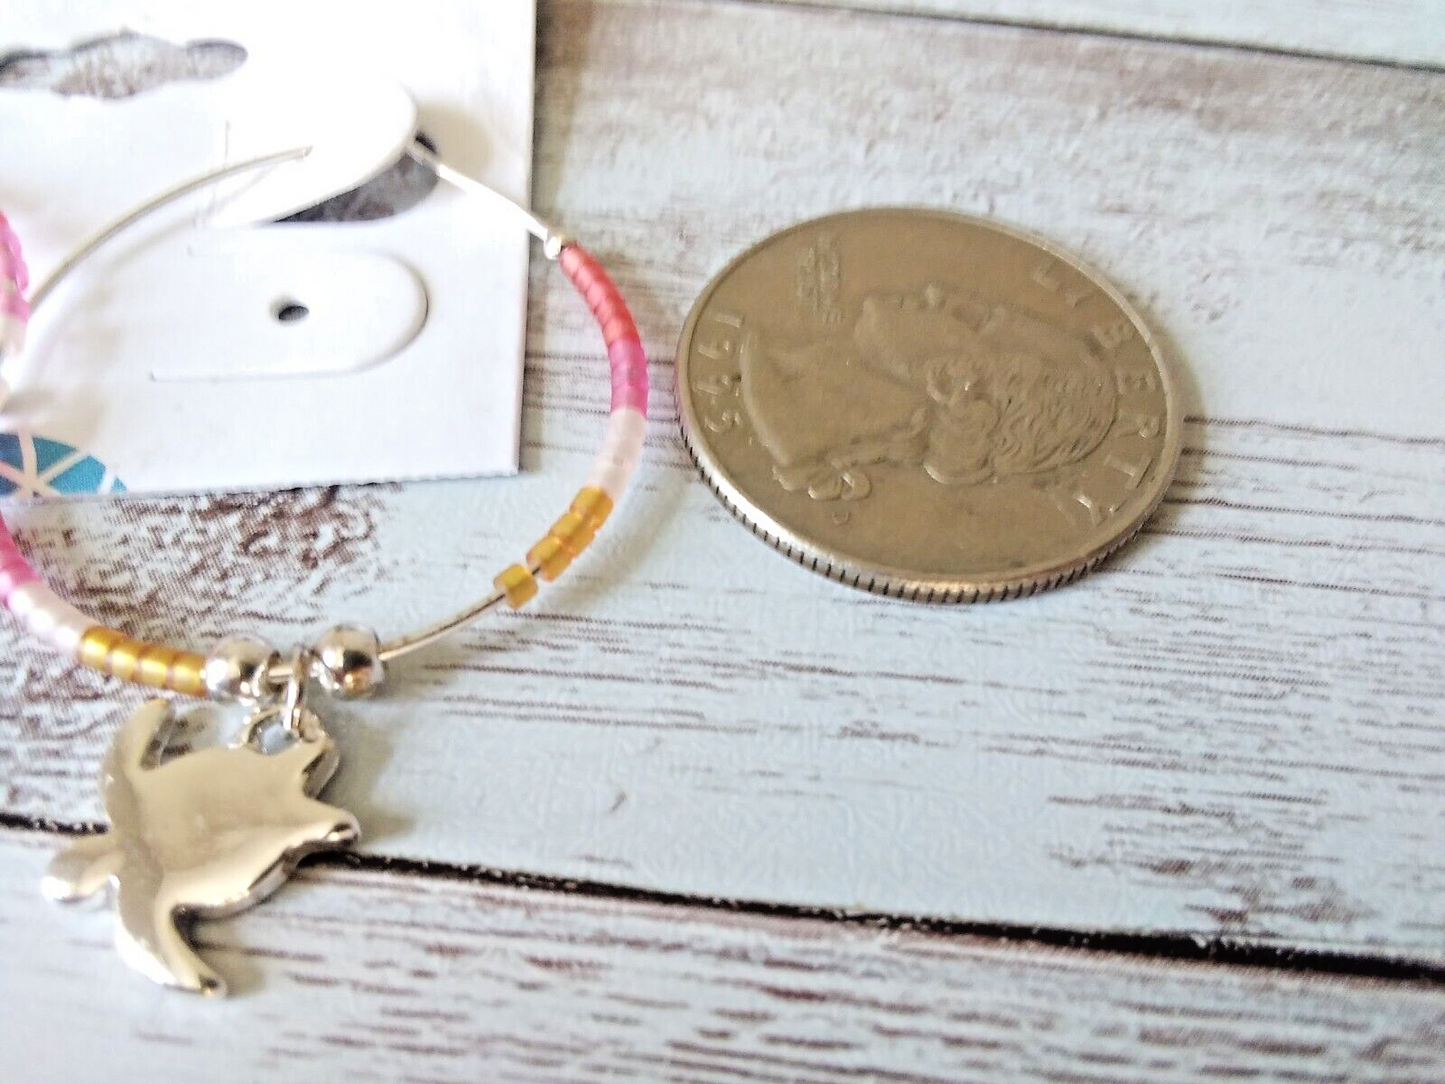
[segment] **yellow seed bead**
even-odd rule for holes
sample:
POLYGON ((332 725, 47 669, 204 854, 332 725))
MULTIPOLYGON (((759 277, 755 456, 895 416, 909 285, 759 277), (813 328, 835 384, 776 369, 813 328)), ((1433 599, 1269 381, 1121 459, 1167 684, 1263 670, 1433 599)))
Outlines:
POLYGON ((107 672, 122 680, 128 681, 135 680, 139 668, 141 655, 149 645, 128 637, 121 637, 111 648, 107 658, 105 668, 107 672))
POLYGON ((596 530, 587 519, 575 512, 568 512, 556 521, 549 532, 551 536, 560 539, 574 558, 588 546, 595 536, 596 530))
POLYGON ((537 566, 543 578, 549 582, 555 581, 571 562, 572 556, 560 539, 550 535, 537 543, 527 554, 527 564, 537 566))
POLYGON ((92 668, 109 673, 108 657, 113 646, 125 639, 124 635, 118 631, 104 626, 94 626, 85 632, 82 637, 78 653, 79 661, 92 668))
POLYGON ((94 626, 82 636, 78 654, 79 661, 106 674, 153 688, 163 688, 188 695, 203 696, 206 691, 202 673, 205 661, 203 656, 160 644, 132 639, 117 630, 102 626, 94 626))
POLYGON ((167 686, 172 691, 191 696, 205 696, 207 692, 203 675, 203 669, 206 661, 204 656, 194 652, 178 652, 171 665, 167 686))
POLYGON ((137 667, 132 679, 138 684, 152 688, 162 689, 168 688, 172 666, 179 652, 175 649, 161 644, 146 643, 139 657, 137 667))
POLYGON ((513 564, 505 569, 495 578, 494 583, 498 590, 503 591, 509 605, 514 609, 518 609, 538 593, 538 586, 532 573, 521 564, 513 564))
POLYGON ((579 515, 589 523, 594 534, 602 527, 613 509, 613 501, 607 493, 598 487, 588 486, 579 491, 571 505, 571 511, 579 515))

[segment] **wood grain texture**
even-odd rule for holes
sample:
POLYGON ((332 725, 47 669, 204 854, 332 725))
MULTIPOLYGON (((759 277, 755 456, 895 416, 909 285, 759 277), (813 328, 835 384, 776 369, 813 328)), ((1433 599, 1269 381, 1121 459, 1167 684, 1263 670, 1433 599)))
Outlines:
POLYGON ((1196 3, 1184 0, 828 0, 788 0, 800 4, 997 21, 1009 23, 1206 42, 1439 67, 1445 66, 1445 10, 1437 0, 1276 0, 1267 4, 1236 0, 1196 3))
MULTIPOLYGON (((1081 585, 1022 603, 969 610, 928 609, 861 596, 801 572, 747 537, 696 481, 675 438, 672 400, 658 395, 640 489, 591 559, 533 612, 496 622, 396 671, 390 697, 336 713, 347 764, 333 794, 364 817, 371 850, 716 896, 1059 927, 1156 931, 1437 959, 1445 958, 1445 745, 1440 706, 1445 688, 1445 431, 1437 404, 1444 399, 1445 81, 1429 73, 968 24, 733 4, 546 4, 540 54, 536 201, 606 257, 637 312, 665 388, 674 333, 705 279, 736 249, 799 217, 864 203, 927 202, 995 215, 1053 236, 1108 270, 1161 329, 1179 359, 1191 415, 1180 479, 1146 535, 1081 585)), ((205 639, 253 626, 285 643, 349 616, 391 631, 435 617, 518 552, 580 478, 602 428, 606 378, 586 318, 564 284, 539 266, 534 272, 523 479, 249 497, 16 508, 13 519, 54 582, 138 634, 205 639)), ((3 809, 72 822, 95 817, 92 775, 120 710, 135 699, 40 653, 7 626, 0 635, 3 809)))
POLYGON ((204 929, 204 952, 242 987, 241 996, 217 1005, 137 984, 110 953, 107 916, 37 906, 33 887, 47 839, 0 832, 0 1001, 36 1020, 85 1020, 83 1041, 0 1042, 0 1078, 20 1084, 69 1084, 75 1080, 346 1081, 665 1081, 811 1083, 856 1080, 921 1084, 952 1081, 1160 1083, 1286 1080, 1303 1084, 1436 1081, 1445 1073, 1445 993, 1376 982, 1301 977, 1006 947, 978 939, 839 928, 828 923, 728 915, 694 908, 629 904, 428 879, 330 870, 307 873, 263 909, 204 929))

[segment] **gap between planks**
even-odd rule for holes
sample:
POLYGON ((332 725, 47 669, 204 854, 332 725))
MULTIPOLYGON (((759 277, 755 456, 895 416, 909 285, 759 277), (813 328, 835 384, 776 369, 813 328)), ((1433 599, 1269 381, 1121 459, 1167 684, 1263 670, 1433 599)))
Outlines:
MULTIPOLYGON (((937 937, 992 941, 1019 946, 1072 950, 1099 956, 1223 966, 1253 970, 1381 981, 1425 988, 1445 987, 1445 966, 1399 957, 1286 948, 1183 934, 1104 932, 980 921, 963 921, 704 896, 640 888, 617 883, 546 875, 467 864, 352 852, 312 855, 302 864, 315 870, 340 869, 382 874, 396 877, 477 884, 609 902, 679 908, 888 931, 925 933, 937 937)), ((0 812, 0 829, 35 835, 79 836, 101 833, 105 826, 98 823, 70 823, 0 812)))
POLYGON ((816 0, 683 0, 687 3, 781 8, 822 13, 852 12, 860 16, 1001 28, 1191 48, 1209 48, 1273 56, 1432 73, 1444 70, 1441 65, 1423 60, 1407 60, 1381 56, 1353 55, 1302 46, 1273 45, 1263 42, 1230 39, 1202 34, 1149 32, 1097 24, 1056 22, 1023 16, 1006 17, 978 12, 953 12, 894 6, 884 2, 816 0))

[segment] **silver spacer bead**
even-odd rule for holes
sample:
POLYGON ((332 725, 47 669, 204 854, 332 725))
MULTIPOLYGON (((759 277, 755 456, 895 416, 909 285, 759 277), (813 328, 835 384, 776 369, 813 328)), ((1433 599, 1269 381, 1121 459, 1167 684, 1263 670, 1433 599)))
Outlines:
POLYGON ((342 624, 324 633, 312 648, 315 676, 326 691, 339 698, 348 699, 369 696, 384 682, 385 669, 381 659, 381 648, 376 632, 363 627, 342 624))
POLYGON ((223 701, 237 701, 252 704, 270 700, 278 691, 269 678, 273 667, 279 663, 279 653, 269 644, 253 636, 233 636, 220 641, 208 654, 203 670, 203 680, 211 698, 223 701))

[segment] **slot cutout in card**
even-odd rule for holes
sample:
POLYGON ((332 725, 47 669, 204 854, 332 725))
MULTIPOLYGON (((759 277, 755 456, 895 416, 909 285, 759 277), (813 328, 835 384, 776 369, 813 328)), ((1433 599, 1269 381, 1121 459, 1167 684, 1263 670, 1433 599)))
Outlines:
POLYGON ((426 289, 413 270, 394 258, 374 253, 318 250, 317 244, 297 245, 282 231, 242 233, 221 243, 191 242, 184 256, 162 253, 128 262, 123 282, 112 284, 105 308, 75 313, 80 321, 107 320, 106 308, 125 305, 132 292, 164 291, 169 304, 163 309, 145 309, 145 320, 165 323, 164 333, 132 319, 136 331, 150 342, 148 376, 157 382, 226 381, 346 375, 383 364, 407 346, 426 322, 426 289), (229 329, 225 337, 214 334, 217 326, 229 329), (384 299, 384 303, 357 302, 373 298, 384 299))

